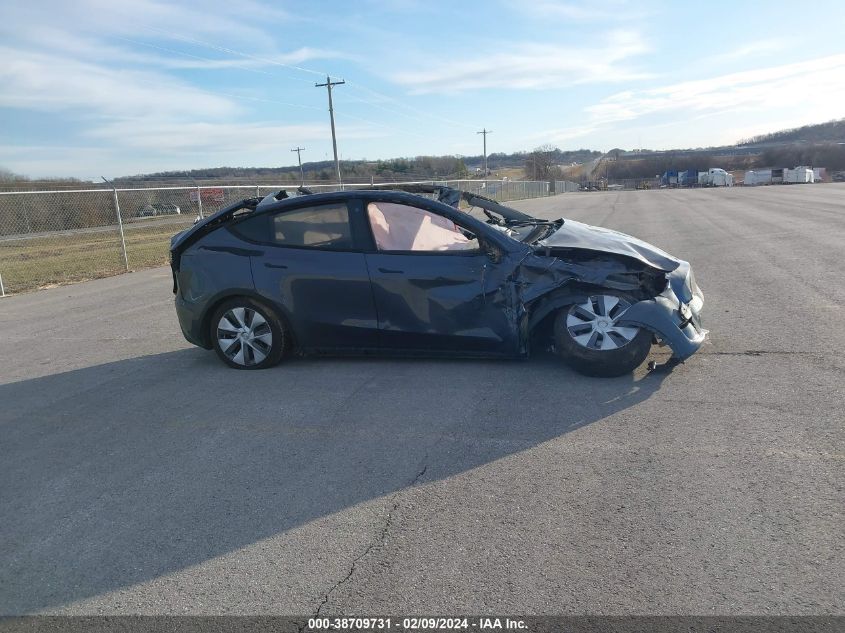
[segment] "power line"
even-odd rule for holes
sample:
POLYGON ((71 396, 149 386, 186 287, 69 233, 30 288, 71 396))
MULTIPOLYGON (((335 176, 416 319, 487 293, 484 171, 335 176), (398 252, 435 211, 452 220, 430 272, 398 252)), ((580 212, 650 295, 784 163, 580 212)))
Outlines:
POLYGON ((306 148, 298 146, 294 149, 289 150, 292 152, 296 152, 298 156, 298 161, 301 179, 301 185, 305 186, 304 185, 304 175, 301 158, 301 151, 306 148))
POLYGON ((332 87, 338 85, 342 85, 346 82, 342 80, 333 83, 327 74, 325 83, 319 83, 315 84, 315 87, 326 87, 327 89, 331 128, 333 148, 334 158, 338 181, 338 185, 343 186, 341 172, 338 157, 333 107, 332 98, 332 87))
POLYGON ((483 130, 476 133, 483 135, 483 155, 484 175, 485 180, 488 174, 487 159, 486 138, 488 134, 492 133, 492 130, 487 130, 484 127, 483 130))
MULTIPOLYGON (((141 25, 143 28, 165 34, 182 41, 260 62, 316 75, 323 75, 327 73, 255 55, 234 49, 222 47, 199 39, 189 37, 160 28, 147 25, 141 25)), ((389 101, 417 115, 451 125, 468 128, 472 126, 465 123, 430 113, 402 102, 395 98, 367 87, 356 82, 348 81, 349 87, 362 92, 367 92, 380 99, 389 101)), ((361 99, 361 102, 396 115, 412 118, 410 115, 394 109, 387 108, 374 102, 361 99)), ((248 71, 262 72, 266 74, 272 74, 266 72, 242 66, 233 66, 248 71)), ((306 83, 311 83, 307 80, 283 74, 287 78, 306 83)), ((179 51, 171 52, 200 59, 204 58, 179 51)), ((145 44, 138 42, 146 46, 167 50, 151 44, 145 44)), ((218 61, 216 60, 203 60, 207 61, 218 61)))
MULTIPOLYGON (((265 64, 283 67, 301 72, 317 75, 328 74, 319 71, 265 57, 261 57, 233 49, 216 45, 206 41, 186 36, 164 29, 148 25, 138 25, 148 30, 161 33, 180 41, 209 48, 221 52, 241 57, 265 64)), ((361 102, 384 111, 418 121, 420 116, 451 125, 469 128, 469 125, 419 109, 402 102, 395 98, 371 89, 358 83, 341 81, 340 83, 348 83, 351 88, 366 92, 382 100, 387 100, 417 115, 416 119, 410 115, 358 97, 361 102)), ((228 61, 208 59, 182 51, 171 50, 151 44, 136 41, 135 43, 209 62, 228 61)), ((240 65, 232 65, 233 68, 265 74, 277 74, 240 65)), ((240 95, 225 95, 247 100, 283 103, 271 99, 251 98, 240 95)), ((333 142, 338 178, 341 178, 336 149, 336 136, 333 129, 333 142)), ((400 129, 349 115, 344 115, 365 122, 401 131, 400 129)), ((310 81, 287 75, 280 75, 292 80, 308 83, 310 81)), ((282 103, 287 106, 311 109, 299 104, 282 103)), ((329 86, 329 98, 331 102, 331 90, 329 86)), ((417 133, 411 133, 417 136, 425 136, 417 133)), ((133 41, 127 38, 119 38, 128 41, 133 41)), ((321 87, 326 84, 316 84, 321 87)), ((223 95, 227 93, 217 93, 223 95)))
MULTIPOLYGON (((253 55, 236 50, 218 46, 205 41, 192 38, 160 28, 147 25, 139 25, 144 28, 166 34, 175 39, 185 42, 208 47, 217 51, 239 56, 261 62, 267 64, 284 67, 299 71, 322 76, 322 72, 286 63, 271 59, 253 55)), ((307 82, 307 80, 297 79, 295 80, 307 82)))
POLYGON ((425 139, 430 139, 430 137, 415 131, 408 130, 383 123, 360 117, 343 112, 342 112, 337 115, 343 119, 351 119, 363 123, 383 128, 404 134, 414 136, 425 139))
MULTIPOLYGON (((232 60, 207 58, 184 51, 181 51, 160 46, 150 43, 119 36, 115 36, 115 38, 132 44, 148 47, 166 53, 180 55, 197 60, 212 63, 229 62, 232 60)), ((268 75, 273 74, 268 71, 232 63, 230 67, 251 72, 268 75)), ((293 77, 287 77, 299 81, 306 81, 293 77)))
MULTIPOLYGON (((404 103, 391 96, 376 91, 354 82, 348 81, 350 87, 365 92, 382 99, 390 101, 414 113, 419 116, 424 116, 428 118, 459 127, 471 128, 473 126, 461 122, 424 111, 404 103)), ((382 107, 383 110, 411 118, 410 115, 394 110, 390 110, 382 107)), ((362 100, 362 102, 379 107, 375 103, 362 100)))
MULTIPOLYGON (((291 107, 312 110, 320 110, 320 108, 313 106, 293 103, 259 97, 255 97, 219 91, 213 91, 195 87, 196 86, 188 86, 187 91, 216 96, 223 96, 250 101, 271 103, 291 107)), ((160 88, 168 88, 167 84, 157 81, 149 80, 136 77, 132 81, 148 84, 160 88)), ((182 90, 184 86, 173 86, 182 90)))
MULTIPOLYGON (((146 29, 163 33, 181 41, 210 48, 219 51, 268 64, 279 66, 311 74, 322 75, 327 73, 254 55, 237 50, 219 46, 205 41, 189 37, 163 29, 146 25, 141 25, 146 29)), ((470 128, 468 124, 429 113, 404 103, 391 96, 376 91, 356 82, 349 81, 349 86, 363 92, 367 92, 376 97, 390 101, 418 115, 452 125, 470 128)), ((395 110, 388 109, 381 106, 383 110, 404 116, 409 116, 395 110)), ((375 107, 380 107, 373 102, 362 100, 362 102, 375 107)), ((294 80, 309 83, 307 80, 291 77, 287 77, 294 80)), ((253 70, 245 67, 239 67, 245 70, 253 70)), ((184 53, 180 53, 192 57, 197 57, 184 53)), ((149 46, 157 48, 154 44, 149 46)))

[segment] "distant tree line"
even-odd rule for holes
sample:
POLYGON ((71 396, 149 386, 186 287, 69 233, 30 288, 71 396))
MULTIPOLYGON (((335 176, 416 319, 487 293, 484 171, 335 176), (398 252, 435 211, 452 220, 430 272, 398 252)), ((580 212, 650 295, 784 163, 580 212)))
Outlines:
POLYGON ((845 144, 833 143, 818 143, 807 145, 803 144, 768 148, 763 151, 759 166, 792 167, 802 165, 818 167, 824 167, 831 171, 845 170, 845 144))
MULTIPOLYGON (((461 179, 476 176, 483 163, 483 156, 422 156, 370 161, 365 159, 353 161, 341 160, 341 169, 344 180, 348 182, 376 180, 394 181, 408 179, 461 179)), ((159 182, 229 182, 298 183, 300 178, 299 167, 295 165, 271 168, 263 167, 249 167, 239 168, 225 167, 161 172, 116 178, 118 184, 127 184, 159 182)), ((602 155, 597 151, 584 149, 565 151, 549 146, 544 146, 539 164, 566 164, 591 160, 602 155)), ((493 172, 500 169, 524 167, 526 163, 536 158, 538 150, 533 152, 491 153, 488 157, 488 168, 493 172)), ((336 178, 334 162, 330 160, 303 163, 303 170, 306 182, 333 182, 336 178)), ((534 170, 525 174, 531 179, 534 170)))
POLYGON ((643 157, 631 155, 603 161, 600 173, 593 174, 595 178, 607 178, 614 180, 652 178, 669 170, 682 171, 688 170, 705 171, 712 167, 719 167, 729 171, 745 170, 769 167, 795 167, 801 165, 816 167, 823 167, 831 171, 845 170, 845 145, 834 143, 818 143, 816 144, 801 144, 781 145, 764 149, 759 154, 745 155, 726 155, 717 150, 711 153, 697 151, 688 153, 682 152, 669 152, 643 157))

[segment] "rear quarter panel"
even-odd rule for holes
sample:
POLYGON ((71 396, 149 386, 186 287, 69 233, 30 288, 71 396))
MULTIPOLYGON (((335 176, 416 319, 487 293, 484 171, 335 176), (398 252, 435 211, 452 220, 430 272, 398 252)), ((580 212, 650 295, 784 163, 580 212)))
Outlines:
POLYGON ((182 328, 188 339, 208 347, 207 332, 207 317, 216 304, 228 297, 241 295, 254 296, 255 292, 250 263, 250 249, 244 248, 244 244, 224 229, 219 229, 204 237, 181 253, 177 276, 178 290, 176 299, 182 328))

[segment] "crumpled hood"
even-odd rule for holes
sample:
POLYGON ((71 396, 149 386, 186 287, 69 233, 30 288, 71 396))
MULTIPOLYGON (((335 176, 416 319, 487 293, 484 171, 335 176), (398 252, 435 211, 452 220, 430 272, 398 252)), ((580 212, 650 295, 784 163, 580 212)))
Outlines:
POLYGON ((632 257, 654 268, 668 272, 675 270, 682 261, 648 243, 623 233, 566 219, 562 227, 546 238, 537 243, 540 247, 557 248, 568 248, 583 249, 632 257))

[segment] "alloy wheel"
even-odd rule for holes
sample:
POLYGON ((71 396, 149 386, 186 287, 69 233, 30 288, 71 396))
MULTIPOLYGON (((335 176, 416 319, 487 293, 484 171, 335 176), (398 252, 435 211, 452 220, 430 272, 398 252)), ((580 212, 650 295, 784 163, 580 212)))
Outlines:
POLYGON ((639 327, 621 326, 617 323, 630 306, 630 303, 619 297, 611 295, 597 295, 589 297, 585 303, 570 306, 566 319, 567 331, 575 342, 588 349, 601 351, 618 349, 631 342, 641 329, 639 327))
POLYGON ((236 307, 225 312, 219 321, 217 327, 217 337, 219 348, 227 358, 238 365, 249 366, 258 364, 265 360, 272 348, 273 340, 272 331, 268 322, 261 314, 252 308, 244 307, 236 307))

